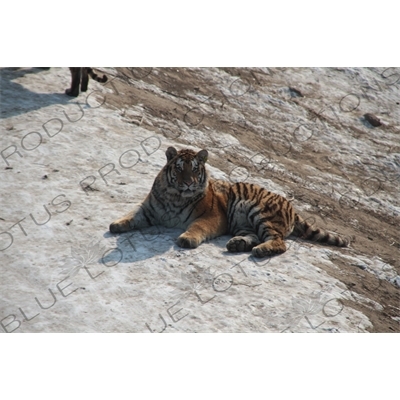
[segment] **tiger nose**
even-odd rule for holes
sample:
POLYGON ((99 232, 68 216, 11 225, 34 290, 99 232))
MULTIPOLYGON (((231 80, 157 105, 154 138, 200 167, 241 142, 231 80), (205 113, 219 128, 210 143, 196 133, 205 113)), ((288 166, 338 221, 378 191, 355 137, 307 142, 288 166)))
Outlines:
POLYGON ((193 180, 189 179, 191 180, 183 180, 184 183, 189 186, 193 183, 193 180))

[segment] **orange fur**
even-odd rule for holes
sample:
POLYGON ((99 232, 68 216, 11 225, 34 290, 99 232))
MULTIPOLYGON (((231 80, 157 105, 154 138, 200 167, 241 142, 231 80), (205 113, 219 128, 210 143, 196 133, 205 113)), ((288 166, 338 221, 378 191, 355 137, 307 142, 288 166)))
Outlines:
POLYGON ((339 246, 347 246, 349 241, 338 236, 313 227, 296 214, 290 201, 257 185, 249 183, 233 183, 209 178, 205 165, 208 155, 205 149, 197 153, 188 149, 178 151, 171 146, 166 152, 167 163, 156 177, 152 188, 146 199, 131 212, 110 225, 110 232, 117 233, 143 228, 154 225, 180 228, 186 230, 177 238, 177 245, 186 248, 195 248, 205 241, 229 233, 235 236, 227 242, 227 250, 233 252, 252 251, 253 256, 260 257, 286 252, 284 239, 293 232, 304 238, 339 246))

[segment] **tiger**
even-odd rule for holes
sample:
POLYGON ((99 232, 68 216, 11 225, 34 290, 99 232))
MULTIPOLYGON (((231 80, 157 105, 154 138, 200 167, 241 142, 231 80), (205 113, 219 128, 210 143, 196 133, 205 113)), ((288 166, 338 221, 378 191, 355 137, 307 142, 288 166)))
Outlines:
POLYGON ((86 92, 88 87, 89 75, 93 79, 99 82, 104 83, 108 80, 107 76, 103 74, 102 78, 95 74, 92 68, 88 67, 69 67, 71 75, 71 87, 66 89, 65 92, 68 96, 77 97, 79 94, 79 85, 82 92, 86 92))
POLYGON ((245 182, 232 183, 224 180, 215 180, 210 177, 205 164, 208 158, 208 151, 204 149, 198 152, 188 149, 178 151, 173 147, 169 147, 166 151, 167 162, 158 174, 147 197, 128 214, 110 224, 109 229, 111 233, 121 233, 157 225, 182 229, 185 231, 176 239, 177 246, 184 248, 197 248, 202 242, 230 233, 233 237, 225 244, 228 252, 251 252, 254 257, 260 258, 280 254, 286 251, 285 239, 291 234, 310 240, 341 247, 348 247, 350 240, 313 226, 294 211, 291 201, 256 184, 245 182))

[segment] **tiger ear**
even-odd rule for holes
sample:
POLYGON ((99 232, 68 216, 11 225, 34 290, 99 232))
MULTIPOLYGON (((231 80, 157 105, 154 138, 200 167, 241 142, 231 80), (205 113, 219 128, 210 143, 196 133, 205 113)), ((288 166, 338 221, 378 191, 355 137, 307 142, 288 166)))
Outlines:
POLYGON ((205 163, 207 161, 208 157, 208 151, 206 150, 200 150, 202 151, 198 152, 196 156, 199 161, 205 163))
POLYGON ((172 160, 177 154, 177 150, 173 147, 169 147, 166 152, 167 160, 168 162, 172 160))

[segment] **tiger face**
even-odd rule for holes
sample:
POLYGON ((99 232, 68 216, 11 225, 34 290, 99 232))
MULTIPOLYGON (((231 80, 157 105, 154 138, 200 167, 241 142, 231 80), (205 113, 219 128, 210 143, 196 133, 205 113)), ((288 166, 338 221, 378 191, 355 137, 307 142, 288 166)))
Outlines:
POLYGON ((206 189, 208 183, 208 179, 205 164, 209 153, 205 149, 197 153, 189 149, 178 151, 174 147, 169 147, 166 152, 168 162, 167 165, 167 175, 168 185, 177 190, 182 197, 191 197, 198 194, 206 189))

